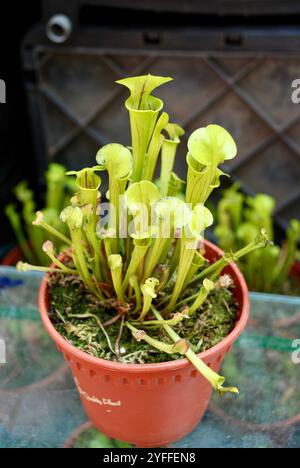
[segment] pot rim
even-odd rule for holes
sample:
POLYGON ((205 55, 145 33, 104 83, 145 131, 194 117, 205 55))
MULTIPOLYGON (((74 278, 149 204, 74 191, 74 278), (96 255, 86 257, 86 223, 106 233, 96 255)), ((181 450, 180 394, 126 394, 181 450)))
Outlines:
MULTIPOLYGON (((86 361, 91 365, 100 367, 110 371, 135 373, 146 372, 152 373, 167 370, 169 371, 181 369, 190 364, 188 358, 182 358, 171 361, 167 361, 159 363, 139 364, 134 364, 120 363, 95 357, 77 348, 71 344, 58 333, 51 321, 48 314, 48 285, 47 280, 50 273, 46 273, 41 282, 38 297, 38 303, 42 321, 46 329, 50 336, 55 342, 60 350, 67 354, 69 353, 79 359, 86 361)), ((236 278, 235 282, 239 284, 241 292, 242 300, 240 316, 234 328, 226 338, 216 345, 197 355, 200 359, 209 361, 215 354, 228 349, 239 336, 246 326, 249 316, 250 308, 249 291, 244 277, 235 263, 231 263, 226 267, 231 269, 235 274, 236 278)), ((223 251, 209 241, 205 240, 204 244, 212 250, 218 256, 223 256, 223 251)))

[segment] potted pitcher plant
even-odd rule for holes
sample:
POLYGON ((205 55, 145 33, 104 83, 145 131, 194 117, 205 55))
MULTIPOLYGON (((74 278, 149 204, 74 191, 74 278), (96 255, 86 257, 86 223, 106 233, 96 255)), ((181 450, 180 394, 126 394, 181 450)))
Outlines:
MULTIPOLYGON (((117 81, 130 90, 125 105, 129 114, 132 140, 130 148, 114 142, 99 149, 94 167, 67 173, 76 177, 77 191, 59 217, 68 228, 67 247, 63 254, 57 255, 52 241, 44 242, 43 251, 53 263, 49 268, 19 263, 18 268, 25 271, 34 269, 46 272, 40 287, 39 306, 43 323, 71 368, 77 388, 89 419, 103 434, 143 447, 163 446, 183 437, 198 424, 206 409, 213 389, 221 395, 226 392, 238 393, 237 387, 224 387, 225 378, 218 374, 223 358, 245 327, 249 313, 248 289, 241 273, 233 262, 258 249, 265 247, 269 242, 265 231, 259 232, 251 242, 238 251, 225 253, 204 239, 205 230, 213 223, 213 216, 205 204, 212 191, 219 186, 223 173, 219 167, 224 161, 236 157, 237 150, 234 140, 223 127, 212 125, 195 130, 188 139, 185 199, 180 195, 184 183, 173 171, 176 152, 184 131, 180 126, 169 121, 168 113, 162 112, 163 102, 152 94, 157 87, 169 82, 171 78, 147 75, 117 81), (108 192, 100 194, 102 170, 108 174, 108 192), (154 182, 158 166, 161 170, 158 183, 154 182)), ((60 232, 46 223, 39 212, 33 224, 61 237, 60 232)))

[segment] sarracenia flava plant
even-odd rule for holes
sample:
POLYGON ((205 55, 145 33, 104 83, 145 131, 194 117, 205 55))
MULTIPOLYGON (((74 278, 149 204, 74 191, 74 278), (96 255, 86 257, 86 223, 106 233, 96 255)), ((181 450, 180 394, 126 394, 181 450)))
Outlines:
MULTIPOLYGON (((147 344, 167 353, 186 356, 196 368, 220 394, 228 391, 237 393, 237 388, 223 388, 224 379, 204 364, 194 352, 185 337, 178 334, 173 328, 196 313, 216 286, 218 278, 228 263, 266 245, 269 240, 264 232, 259 233, 246 247, 235 253, 230 252, 214 264, 208 264, 203 254, 203 236, 206 228, 213 223, 213 216, 204 205, 213 189, 218 186, 220 177, 223 173, 218 166, 223 162, 236 156, 236 145, 227 131, 218 125, 211 125, 197 130, 189 137, 187 157, 188 171, 184 201, 177 193, 182 191, 184 182, 173 172, 177 148, 184 131, 180 126, 170 122, 168 114, 162 111, 163 101, 151 94, 155 89, 172 79, 148 75, 119 80, 119 84, 127 87, 131 93, 125 104, 129 113, 132 139, 131 148, 115 143, 106 145, 99 150, 96 156, 97 165, 71 174, 75 175, 78 189, 69 206, 62 211, 60 218, 68 227, 69 235, 67 242, 70 246, 68 253, 73 262, 64 265, 54 251, 52 243, 44 244, 44 250, 62 274, 79 275, 88 290, 101 300, 106 297, 113 299, 111 307, 117 309, 117 315, 112 315, 113 321, 120 319, 120 330, 126 326, 132 333, 134 340, 144 340, 147 344), (101 183, 99 171, 108 171, 109 187, 106 197, 110 204, 104 202, 99 191, 101 183), (167 343, 150 336, 153 327, 161 327, 168 337, 167 343), (161 169, 157 184, 154 180, 159 160, 161 169), (186 297, 186 290, 193 291, 191 296, 186 297), (179 306, 184 302, 184 308, 179 306)), ((27 264, 20 264, 18 268, 25 270, 35 268, 27 264)), ((96 318, 101 325, 101 317, 96 318)))

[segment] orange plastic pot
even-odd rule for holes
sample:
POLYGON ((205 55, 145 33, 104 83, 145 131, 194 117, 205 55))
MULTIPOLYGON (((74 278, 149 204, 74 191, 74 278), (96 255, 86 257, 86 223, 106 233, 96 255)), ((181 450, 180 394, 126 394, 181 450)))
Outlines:
MULTIPOLYGON (((89 355, 69 344, 55 329, 49 318, 48 311, 48 287, 46 275, 42 281, 39 293, 39 305, 42 320, 49 334, 56 343, 58 348, 63 354, 72 371, 74 379, 87 415, 97 429, 109 437, 119 439, 143 447, 157 447, 167 445, 183 437, 195 428, 206 411, 212 392, 211 386, 194 368, 187 359, 179 359, 174 361, 155 364, 123 364, 97 358, 89 355)), ((244 278, 235 264, 231 264, 224 270, 231 275, 235 284, 235 294, 240 307, 238 320, 234 329, 222 342, 199 355, 213 370, 218 371, 225 356, 245 327, 249 316, 249 294, 244 278)), ((206 242, 206 256, 211 262, 222 256, 222 251, 210 243, 206 242)))

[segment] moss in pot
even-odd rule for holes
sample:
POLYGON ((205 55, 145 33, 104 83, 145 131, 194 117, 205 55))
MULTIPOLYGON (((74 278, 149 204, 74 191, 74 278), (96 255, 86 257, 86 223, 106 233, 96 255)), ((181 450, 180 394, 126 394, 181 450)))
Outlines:
MULTIPOLYGON (((76 176, 78 191, 60 217, 69 229, 69 246, 64 255, 57 256, 52 242, 46 242, 42 248, 53 262, 50 268, 40 267, 19 263, 20 270, 36 269, 47 272, 41 285, 39 299, 42 319, 47 330, 68 361, 87 414, 95 426, 106 435, 145 447, 162 446, 180 438, 193 429, 205 412, 212 391, 238 393, 237 387, 224 387, 225 378, 217 374, 224 356, 245 326, 249 313, 248 291, 242 275, 232 262, 268 244, 268 238, 263 230, 247 246, 236 252, 224 253, 211 244, 203 240, 205 229, 213 223, 212 214, 204 205, 223 174, 219 167, 223 162, 236 156, 236 145, 227 131, 218 125, 211 125, 194 131, 188 141, 187 165, 188 169, 185 201, 178 195, 183 183, 173 171, 174 158, 184 130, 169 121, 169 116, 162 110, 163 102, 151 94, 153 90, 171 79, 148 75, 118 81, 131 91, 125 104, 130 116, 132 143, 130 148, 115 143, 104 146, 96 155, 97 166, 68 174, 76 176), (100 171, 107 171, 109 176, 108 205, 102 201, 99 190, 101 185, 100 171), (162 158, 159 186, 163 193, 153 181, 157 163, 162 158)), ((38 216, 34 224, 41 224, 38 216)))

